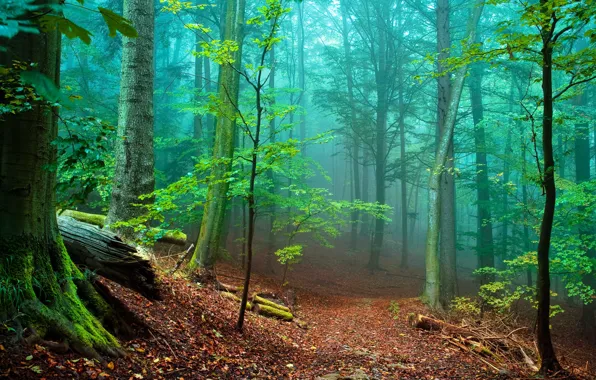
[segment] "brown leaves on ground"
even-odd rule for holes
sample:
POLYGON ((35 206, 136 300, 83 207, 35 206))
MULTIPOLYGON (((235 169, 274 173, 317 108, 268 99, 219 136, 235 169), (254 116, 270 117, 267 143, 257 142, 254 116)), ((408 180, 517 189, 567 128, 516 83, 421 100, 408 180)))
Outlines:
MULTIPOLYGON (((332 260, 326 263, 306 260, 303 266, 292 274, 291 280, 296 290, 298 301, 296 315, 308 324, 307 330, 294 323, 284 322, 247 313, 244 331, 240 333, 234 329, 238 311, 237 303, 220 295, 215 289, 205 288, 184 279, 162 277, 164 301, 152 302, 113 283, 105 283, 119 299, 148 326, 148 331, 138 326, 136 339, 121 342, 128 353, 127 357, 99 362, 82 358, 75 354, 57 355, 42 346, 17 347, 8 343, 7 336, 0 336, 0 378, 21 379, 37 378, 126 379, 312 379, 326 375, 328 379, 351 375, 355 378, 396 379, 481 379, 504 378, 504 374, 488 367, 474 355, 450 344, 439 335, 410 327, 406 320, 409 313, 428 312, 414 296, 420 282, 411 272, 391 270, 394 275, 385 272, 369 273, 357 258, 348 258, 343 262, 332 260), (389 311, 393 299, 397 302, 399 311, 389 311)), ((276 277, 259 275, 258 264, 251 291, 264 291, 282 294, 276 277)), ((218 275, 227 283, 240 285, 241 271, 232 265, 220 266, 218 275)))

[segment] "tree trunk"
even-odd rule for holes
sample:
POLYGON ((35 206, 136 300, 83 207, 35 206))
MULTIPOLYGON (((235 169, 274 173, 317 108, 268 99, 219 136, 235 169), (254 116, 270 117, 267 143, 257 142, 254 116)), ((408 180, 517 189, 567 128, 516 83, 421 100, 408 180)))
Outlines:
MULTIPOLYGON (((58 109, 51 109, 46 105, 33 102, 31 111, 4 115, 0 131, 0 234, 0 282, 3 287, 16 290, 13 295, 0 296, 0 319, 5 320, 13 319, 22 326, 34 328, 33 333, 41 337, 56 337, 66 340, 73 349, 89 357, 99 357, 98 352, 116 355, 121 353, 118 342, 102 325, 113 317, 112 310, 75 266, 66 252, 58 231, 55 210, 55 194, 56 172, 45 167, 56 164, 56 148, 51 143, 57 136, 58 109)), ((57 31, 35 33, 21 33, 9 40, 3 40, 2 45, 7 48, 0 53, 0 64, 9 68, 14 60, 38 63, 36 69, 59 85, 61 35, 57 31)), ((59 1, 49 1, 50 5, 57 5, 59 1)), ((35 18, 34 14, 28 14, 26 18, 35 18)), ((48 10, 42 7, 39 11, 43 12, 48 10)))
MULTIPOLYGON (((300 116, 300 125, 299 129, 300 133, 300 140, 303 141, 306 139, 306 123, 305 102, 306 98, 305 67, 305 45, 304 22, 304 2, 300 1, 297 5, 298 13, 298 58, 299 86, 300 90, 299 101, 299 105, 301 109, 300 116)), ((306 150, 303 146, 301 154, 306 155, 306 150)))
MULTIPOLYGON (((362 202, 369 202, 369 166, 368 168, 369 160, 369 155, 367 151, 364 151, 363 157, 362 172, 362 202)), ((370 226, 369 217, 367 213, 362 213, 361 217, 361 221, 360 236, 364 237, 368 241, 370 233, 370 226)))
MULTIPOLYGON (((400 136, 400 180, 401 212, 401 229, 402 247, 400 267, 405 269, 409 267, 408 226, 408 209, 407 186, 407 163, 406 148, 405 117, 404 90, 403 54, 400 54, 397 69, 398 93, 398 104, 399 114, 398 125, 400 136)), ((398 24, 400 28, 399 32, 398 45, 397 49, 400 53, 403 49, 403 38, 401 37, 403 33, 403 27, 402 12, 400 12, 398 18, 398 24)))
MULTIPOLYGON (((389 8, 384 0, 379 6, 381 9, 377 10, 376 19, 378 51, 375 74, 375 81, 377 94, 375 142, 375 169, 376 201, 383 206, 386 202, 386 188, 385 184, 386 158, 387 145, 386 138, 388 107, 388 86, 387 37, 387 30, 384 18, 389 13, 389 8)), ((369 260, 368 266, 371 270, 375 270, 379 268, 379 263, 380 255, 383 243, 385 223, 382 218, 376 218, 371 253, 369 260)))
MULTIPOLYGON (((575 157, 576 183, 579 184, 590 180, 590 147, 589 136, 590 138, 589 124, 585 122, 575 124, 575 157)), ((581 325, 584 335, 592 342, 596 341, 596 320, 595 315, 596 309, 595 302, 593 301, 589 304, 583 304, 582 309, 581 325)), ((579 232, 583 241, 587 241, 594 232, 593 227, 583 225, 579 232)), ((592 273, 584 276, 584 282, 593 289, 596 289, 596 276, 592 273)), ((587 107, 586 94, 585 92, 576 97, 574 104, 579 107, 587 107)), ((596 259, 596 250, 592 249, 587 249, 587 256, 592 260, 596 259)), ((586 212, 583 206, 579 211, 586 212)))
POLYGON ((220 105, 216 121, 213 159, 216 161, 212 169, 211 175, 213 179, 209 184, 199 236, 193 256, 190 263, 190 269, 202 269, 200 275, 207 281, 214 280, 213 270, 220 245, 221 236, 226 212, 229 182, 224 180, 227 174, 231 169, 234 146, 234 140, 239 88, 239 75, 242 53, 242 42, 245 7, 245 0, 227 0, 227 6, 224 39, 236 41, 239 48, 234 54, 234 61, 235 69, 229 62, 220 67, 219 87, 218 94, 220 105))
MULTIPOLYGON (((475 132, 476 169, 477 207, 477 244, 476 249, 478 257, 478 268, 494 267, 495 263, 494 256, 492 222, 490 196, 490 183, 488 173, 488 167, 486 150, 487 150, 483 120, 484 111, 482 99, 482 68, 477 64, 473 64, 470 70, 469 86, 475 132)), ((491 276, 483 275, 480 278, 480 284, 483 285, 492 281, 491 276)))
MULTIPOLYGON (((440 283, 440 295, 442 306, 448 308, 451 301, 456 296, 457 284, 455 232, 455 186, 453 172, 454 165, 453 158, 453 139, 451 138, 445 169, 441 175, 439 235, 440 265, 439 273, 440 283)), ((450 57, 451 38, 450 33, 450 8, 448 0, 437 0, 437 45, 438 57, 437 68, 438 72, 443 72, 446 68, 442 61, 450 57)), ((437 118, 437 150, 440 141, 445 131, 445 122, 449 109, 451 85, 450 80, 450 74, 446 73, 438 78, 437 89, 438 93, 437 118)))
MULTIPOLYGON (((132 205, 151 201, 151 199, 140 201, 139 196, 153 192, 154 188, 154 160, 153 137, 154 120, 153 107, 154 68, 153 64, 154 32, 154 5, 152 0, 124 0, 123 16, 131 21, 138 33, 138 38, 122 37, 123 43, 118 121, 118 130, 115 148, 115 156, 116 160, 112 192, 107 221, 108 225, 121 221, 125 221, 138 216, 143 212, 142 208, 132 205)), ((132 237, 133 233, 132 228, 115 228, 125 237, 132 237)))
MULTIPOLYGON (((550 314, 550 285, 549 252, 556 200, 556 191, 554 171, 555 167, 553 152, 553 101, 552 78, 552 60, 553 50, 550 29, 547 25, 542 31, 543 45, 541 52, 542 58, 542 81, 543 102, 542 139, 544 164, 543 169, 543 187, 546 196, 537 252, 538 262, 537 285, 537 299, 538 303, 537 320, 537 343, 541 361, 540 374, 546 374, 551 371, 559 371, 561 367, 557 359, 551 339, 549 318, 550 314)), ((548 0, 541 0, 542 10, 549 21, 551 16, 548 10, 549 5, 548 0)))
MULTIPOLYGON (((274 231, 274 227, 276 215, 276 209, 274 201, 271 201, 269 208, 268 244, 267 253, 267 270, 272 273, 274 272, 273 263, 275 258, 276 238, 274 231)), ((273 93, 275 90, 275 76, 276 72, 275 67, 275 47, 272 47, 270 53, 270 66, 271 70, 269 80, 269 88, 273 93)), ((269 123, 269 140, 272 145, 276 142, 276 130, 275 119, 271 119, 269 123)), ((273 170, 269 169, 267 173, 268 178, 271 183, 271 195, 275 196, 277 192, 277 186, 274 175, 273 170)), ((275 94, 271 94, 272 98, 270 107, 273 107, 275 103, 275 94)))
MULTIPOLYGON (((351 52, 351 48, 349 40, 349 32, 347 20, 349 16, 346 0, 341 0, 340 4, 342 19, 342 32, 345 60, 348 97, 348 102, 350 109, 349 134, 351 137, 352 153, 352 172, 353 200, 361 200, 360 185, 359 156, 359 138, 356 125, 356 110, 354 102, 353 77, 353 73, 351 52)), ((357 234, 358 228, 359 212, 356 210, 351 213, 351 235, 350 242, 353 249, 357 248, 358 238, 357 234)))
POLYGON ((121 285, 137 292, 150 299, 162 299, 155 281, 156 274, 148 260, 138 255, 135 248, 123 242, 118 236, 96 226, 81 222, 71 217, 59 216, 58 221, 58 227, 68 254, 78 267, 87 269, 94 273, 116 282, 121 285))
MULTIPOLYGON (((439 251, 440 219, 441 200, 440 196, 441 186, 441 178, 448 156, 450 147, 452 142, 458 107, 468 66, 464 65, 457 70, 450 92, 449 105, 444 121, 444 131, 438 145, 435 161, 429 176, 429 198, 428 227, 425 252, 426 264, 426 276, 424 294, 424 298, 431 308, 440 308, 440 278, 439 251)), ((482 0, 476 0, 468 25, 468 41, 474 41, 477 27, 483 8, 482 0)))

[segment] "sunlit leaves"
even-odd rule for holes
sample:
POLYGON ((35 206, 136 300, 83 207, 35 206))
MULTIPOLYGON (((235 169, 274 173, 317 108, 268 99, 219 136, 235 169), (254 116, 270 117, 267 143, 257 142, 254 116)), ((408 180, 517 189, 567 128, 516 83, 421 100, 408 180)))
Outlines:
POLYGON ((161 10, 163 12, 169 12, 175 14, 182 12, 182 11, 197 10, 197 9, 202 10, 209 6, 214 6, 216 5, 204 4, 196 4, 190 1, 170 0, 160 0, 160 4, 165 4, 161 10))

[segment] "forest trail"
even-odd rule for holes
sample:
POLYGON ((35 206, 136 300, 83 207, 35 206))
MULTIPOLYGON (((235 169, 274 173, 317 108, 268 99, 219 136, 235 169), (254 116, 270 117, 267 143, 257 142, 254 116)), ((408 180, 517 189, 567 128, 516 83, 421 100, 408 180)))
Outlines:
MULTIPOLYGON (((440 335, 413 328, 407 324, 408 313, 428 313, 415 295, 417 277, 414 270, 400 271, 388 264, 391 260, 385 258, 386 272, 371 273, 360 263, 364 257, 337 254, 309 256, 291 272, 290 280, 298 299, 295 314, 309 326, 305 330, 296 323, 280 321, 248 313, 243 334, 234 329, 238 313, 238 304, 211 288, 194 284, 182 278, 162 277, 164 300, 152 303, 137 294, 112 283, 106 282, 110 289, 147 326, 137 326, 135 336, 122 342, 128 356, 101 362, 84 359, 74 353, 56 354, 41 345, 16 349, 0 333, 0 378, 14 379, 51 378, 109 379, 316 379, 327 380, 350 379, 489 379, 506 378, 487 366, 475 355, 448 344, 440 335)), ((279 274, 265 274, 258 268, 254 274, 251 289, 258 292, 280 292, 279 274)), ((234 285, 241 284, 241 269, 229 263, 218 266, 218 275, 221 280, 234 285)), ((256 263, 257 268, 265 267, 261 257, 256 263)))

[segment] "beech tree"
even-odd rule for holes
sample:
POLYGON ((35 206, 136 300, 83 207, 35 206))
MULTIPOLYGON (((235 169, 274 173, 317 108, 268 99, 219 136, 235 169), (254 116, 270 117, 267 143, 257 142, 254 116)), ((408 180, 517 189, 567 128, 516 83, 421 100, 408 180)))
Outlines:
MULTIPOLYGON (((133 38, 123 37, 120 95, 118 110, 118 137, 115 144, 115 156, 116 160, 110 205, 107 218, 108 225, 121 221, 126 221, 142 214, 143 210, 134 204, 150 202, 150 198, 140 201, 140 196, 153 192, 155 183, 154 174, 153 127, 154 53, 154 3, 150 0, 124 0, 124 17, 130 20, 137 31, 139 37, 133 38)), ((131 229, 115 227, 122 234, 132 236, 131 229)))
MULTIPOLYGON (((58 12, 61 4, 57 1, 50 1, 38 7, 24 8, 22 14, 17 13, 22 26, 1 40, 0 61, 2 68, 2 93, 9 99, 21 99, 10 104, 11 112, 4 112, 0 117, 0 175, 2 179, 0 190, 0 286, 2 290, 0 298, 0 318, 21 327, 28 327, 31 332, 30 341, 48 338, 64 340, 71 348, 88 357, 98 358, 100 353, 116 356, 124 354, 117 340, 104 326, 117 327, 120 321, 114 311, 98 293, 86 275, 74 265, 65 248, 58 230, 56 214, 56 184, 57 150, 54 142, 58 135, 58 123, 62 122, 56 102, 62 101, 60 93, 61 33, 63 23, 75 24, 58 12), (44 15, 41 19, 42 30, 26 21, 34 18, 40 10, 44 15)), ((135 33, 126 20, 107 9, 98 8, 112 33, 119 31, 133 38, 135 33)), ((90 32, 80 27, 66 36, 80 39, 85 43, 90 43, 90 32)))
MULTIPOLYGON (((447 167, 446 163, 452 143, 458 109, 469 61, 464 60, 457 70, 451 87, 447 112, 443 121, 442 132, 435 159, 429 178, 429 198, 428 227, 425 256, 426 276, 423 296, 430 307, 435 308, 440 308, 440 284, 439 245, 441 232, 441 176, 447 167)), ((467 27, 466 47, 471 47, 475 41, 476 31, 484 5, 484 1, 476 1, 467 27)))
POLYGON ((206 280, 214 277, 213 270, 220 247, 221 235, 225 217, 228 198, 229 181, 227 179, 231 168, 234 148, 234 139, 238 109, 239 75, 241 65, 244 16, 246 4, 245 0, 227 0, 224 33, 224 41, 229 41, 233 43, 233 48, 228 47, 229 59, 216 61, 220 66, 218 93, 218 109, 215 127, 215 137, 213 155, 215 163, 212 170, 202 218, 201 227, 195 250, 189 267, 194 270, 199 269, 206 280))

